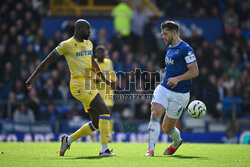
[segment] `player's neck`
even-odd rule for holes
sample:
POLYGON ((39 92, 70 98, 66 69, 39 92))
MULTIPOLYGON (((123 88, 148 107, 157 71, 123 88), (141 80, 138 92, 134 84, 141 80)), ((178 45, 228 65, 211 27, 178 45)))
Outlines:
POLYGON ((171 43, 171 47, 173 47, 177 45, 177 43, 178 45, 181 40, 179 37, 180 36, 178 36, 174 38, 171 43))
POLYGON ((78 42, 83 42, 85 40, 79 36, 81 35, 75 34, 74 34, 73 38, 78 42))
POLYGON ((97 58, 97 61, 100 62, 104 62, 104 59, 101 59, 97 58))

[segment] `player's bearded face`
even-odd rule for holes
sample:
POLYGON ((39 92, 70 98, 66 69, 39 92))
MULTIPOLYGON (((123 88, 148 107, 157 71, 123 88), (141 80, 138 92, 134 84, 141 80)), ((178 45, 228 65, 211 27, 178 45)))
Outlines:
POLYGON ((170 45, 173 39, 173 33, 172 32, 165 29, 163 29, 162 32, 162 38, 164 41, 166 45, 170 45))

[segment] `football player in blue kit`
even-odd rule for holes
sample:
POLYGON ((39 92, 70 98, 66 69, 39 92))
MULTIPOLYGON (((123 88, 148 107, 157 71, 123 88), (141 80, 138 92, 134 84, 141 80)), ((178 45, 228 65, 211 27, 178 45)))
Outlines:
POLYGON ((165 62, 166 66, 163 80, 155 89, 153 98, 151 104, 151 116, 149 125, 148 130, 148 139, 149 145, 148 150, 145 156, 154 156, 154 151, 155 145, 159 137, 160 133, 160 120, 165 111, 166 113, 163 122, 162 127, 163 131, 168 134, 173 141, 173 143, 164 151, 163 155, 171 155, 175 153, 175 152, 183 142, 180 135, 180 131, 176 128, 176 124, 182 113, 182 112, 186 107, 190 99, 190 95, 191 79, 196 77, 199 75, 199 71, 195 55, 193 49, 185 42, 181 40, 178 33, 179 29, 179 25, 175 22, 171 21, 164 21, 161 25, 161 30, 162 38, 167 46, 168 46, 167 51, 165 58, 165 62))

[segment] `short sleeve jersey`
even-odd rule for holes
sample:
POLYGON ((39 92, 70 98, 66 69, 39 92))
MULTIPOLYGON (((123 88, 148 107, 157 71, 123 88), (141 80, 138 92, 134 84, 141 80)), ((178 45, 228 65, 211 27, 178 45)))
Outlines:
POLYGON ((68 64, 70 70, 71 76, 71 78, 91 78, 92 66, 93 45, 91 41, 89 40, 84 40, 83 42, 79 42, 73 37, 71 37, 71 38, 67 40, 62 42, 54 49, 58 56, 64 56, 68 64))
POLYGON ((182 93, 186 93, 190 91, 191 85, 191 80, 187 80, 181 81, 175 86, 177 87, 171 88, 171 87, 167 85, 168 79, 174 77, 181 75, 188 71, 187 65, 191 63, 196 61, 196 57, 195 57, 193 49, 185 42, 181 40, 177 45, 172 47, 170 45, 167 49, 167 52, 165 58, 165 62, 166 66, 163 80, 161 83, 161 85, 170 90, 176 92, 182 93))

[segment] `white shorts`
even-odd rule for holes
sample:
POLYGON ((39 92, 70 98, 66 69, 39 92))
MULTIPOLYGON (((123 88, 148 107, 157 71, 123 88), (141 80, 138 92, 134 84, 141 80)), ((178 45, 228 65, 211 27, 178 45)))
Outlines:
POLYGON ((179 119, 180 115, 181 117, 182 112, 186 107, 188 104, 190 97, 190 93, 178 93, 170 90, 159 84, 156 88, 153 95, 154 95, 152 100, 151 103, 158 103, 162 105, 166 110, 166 112, 167 116, 173 119, 179 119))

